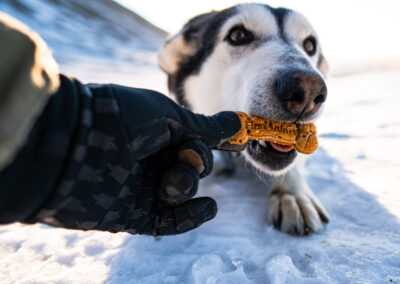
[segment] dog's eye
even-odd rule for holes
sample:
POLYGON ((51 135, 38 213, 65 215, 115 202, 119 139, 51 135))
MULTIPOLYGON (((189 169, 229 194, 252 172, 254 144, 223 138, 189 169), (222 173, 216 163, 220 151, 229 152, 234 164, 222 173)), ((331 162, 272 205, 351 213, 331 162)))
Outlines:
POLYGON ((316 41, 315 37, 311 36, 308 36, 303 42, 303 47, 307 54, 310 56, 314 55, 316 53, 317 47, 316 41))
POLYGON ((226 38, 226 39, 230 44, 235 46, 248 44, 252 41, 253 37, 252 33, 245 28, 244 26, 240 25, 241 26, 236 26, 231 29, 228 34, 226 38))

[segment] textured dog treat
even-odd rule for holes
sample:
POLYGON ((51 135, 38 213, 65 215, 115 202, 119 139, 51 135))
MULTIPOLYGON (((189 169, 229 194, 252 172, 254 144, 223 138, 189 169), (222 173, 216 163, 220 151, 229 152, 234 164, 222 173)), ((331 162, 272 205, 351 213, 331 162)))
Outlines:
POLYGON ((241 131, 232 138, 227 141, 228 143, 242 145, 248 142, 249 139, 267 141, 286 146, 293 145, 296 151, 306 154, 312 154, 318 147, 318 140, 316 134, 316 128, 314 124, 295 124, 283 122, 273 121, 256 117, 249 117, 246 113, 240 112, 236 112, 241 120, 242 126, 241 131))
POLYGON ((314 152, 318 147, 318 143, 316 126, 314 124, 310 123, 308 124, 301 124, 297 125, 298 132, 296 138, 296 142, 294 145, 295 150, 302 153, 306 154, 310 154, 314 152))

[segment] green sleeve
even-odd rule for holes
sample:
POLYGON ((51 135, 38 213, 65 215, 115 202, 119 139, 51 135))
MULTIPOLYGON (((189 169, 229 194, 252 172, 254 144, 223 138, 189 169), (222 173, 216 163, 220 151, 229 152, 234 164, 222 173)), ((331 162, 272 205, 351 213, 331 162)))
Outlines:
POLYGON ((1 44, 0 53, 0 171, 12 161, 18 151, 24 143, 35 121, 42 111, 51 94, 55 92, 59 86, 58 67, 48 48, 40 36, 18 21, 5 13, 0 12, 0 40, 1 44))

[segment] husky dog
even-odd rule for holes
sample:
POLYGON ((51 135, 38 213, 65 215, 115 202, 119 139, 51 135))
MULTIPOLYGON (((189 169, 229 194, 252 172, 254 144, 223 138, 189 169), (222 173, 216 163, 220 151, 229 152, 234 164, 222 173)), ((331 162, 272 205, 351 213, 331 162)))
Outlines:
MULTIPOLYGON (((195 112, 209 115, 225 110, 243 111, 251 115, 273 120, 300 123, 313 122, 319 115, 327 96, 327 90, 324 79, 327 69, 327 63, 322 53, 318 37, 307 19, 297 12, 283 8, 275 8, 261 4, 242 4, 220 11, 214 11, 194 17, 185 24, 179 33, 167 40, 159 55, 159 64, 168 76, 168 88, 179 103, 195 112)), ((312 232, 319 232, 328 221, 327 213, 307 184, 301 170, 300 155, 290 146, 283 146, 269 142, 253 140, 249 142, 247 149, 241 153, 247 161, 258 171, 273 176, 270 196, 268 203, 267 221, 281 231, 296 235, 306 235, 312 232)))

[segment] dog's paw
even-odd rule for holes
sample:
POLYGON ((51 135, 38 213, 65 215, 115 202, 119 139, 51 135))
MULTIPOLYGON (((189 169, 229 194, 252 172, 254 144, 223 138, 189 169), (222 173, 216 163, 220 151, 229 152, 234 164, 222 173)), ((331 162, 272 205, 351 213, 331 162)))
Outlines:
POLYGON ((325 210, 316 197, 303 192, 297 193, 293 193, 280 188, 276 188, 271 192, 268 204, 268 211, 267 216, 269 224, 273 224, 275 228, 283 232, 295 235, 307 235, 314 232, 322 231, 324 223, 329 223, 328 215, 325 210))

